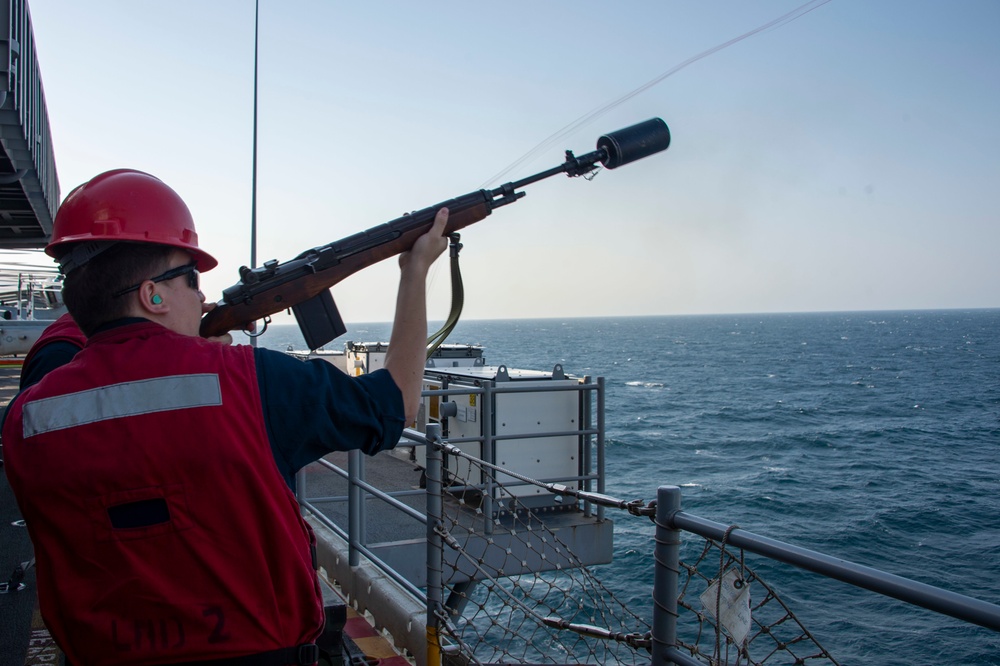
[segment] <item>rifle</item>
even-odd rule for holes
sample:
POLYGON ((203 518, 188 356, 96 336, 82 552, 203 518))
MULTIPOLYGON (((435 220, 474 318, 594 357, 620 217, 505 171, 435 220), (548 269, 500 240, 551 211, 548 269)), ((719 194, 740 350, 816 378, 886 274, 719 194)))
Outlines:
POLYGON ((240 282, 222 291, 222 300, 201 320, 200 333, 203 337, 217 336, 236 329, 249 330, 250 324, 277 312, 291 308, 309 348, 315 350, 347 331, 329 289, 359 270, 408 250, 431 227, 437 211, 444 207, 450 209, 445 234, 450 234, 485 218, 496 208, 512 203, 526 195, 520 188, 560 173, 573 177, 590 174, 597 169, 597 164, 613 169, 666 149, 670 143, 670 131, 662 119, 653 119, 601 136, 597 142, 597 150, 578 157, 567 149, 564 164, 520 180, 507 183, 493 190, 479 190, 405 215, 389 222, 326 245, 311 249, 286 262, 268 261, 258 268, 240 267, 240 282))

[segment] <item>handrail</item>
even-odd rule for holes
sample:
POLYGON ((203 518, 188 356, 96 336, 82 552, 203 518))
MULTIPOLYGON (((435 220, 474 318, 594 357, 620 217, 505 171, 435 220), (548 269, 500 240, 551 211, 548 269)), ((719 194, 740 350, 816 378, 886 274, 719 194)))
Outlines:
MULTIPOLYGON (((791 565, 889 597, 996 631, 1000 631, 1000 606, 933 586, 703 518, 681 510, 681 488, 674 486, 660 486, 656 502, 637 515, 655 514, 653 609, 651 640, 653 663, 672 663, 684 666, 700 663, 684 653, 677 637, 681 533, 686 532, 791 565)), ((427 514, 406 507, 406 514, 426 524, 428 548, 426 593, 405 581, 373 552, 364 541, 364 530, 353 523, 349 534, 316 511, 318 518, 347 540, 353 550, 363 555, 411 593, 418 602, 427 604, 428 639, 439 648, 435 639, 440 628, 442 545, 441 519, 442 465, 440 425, 428 424, 427 435, 408 429, 404 436, 417 445, 428 445, 426 472, 427 514)), ((399 508, 404 508, 392 496, 356 476, 352 481, 362 503, 365 495, 382 499, 399 508)), ((303 506, 312 510, 312 505, 302 498, 303 506)), ((597 499, 598 509, 605 505, 597 499)))
MULTIPOLYGON (((422 494, 418 491, 386 492, 361 479, 354 479, 350 482, 374 497, 383 501, 421 523, 426 523, 427 517, 411 507, 395 499, 395 496, 422 494)), ((342 469, 324 460, 319 460, 318 463, 344 478, 350 478, 349 474, 345 473, 342 469)), ((313 502, 322 499, 328 500, 337 498, 313 498, 313 502)), ((314 506, 309 502, 310 507, 314 506)))
MULTIPOLYGON (((964 595, 838 558, 766 537, 741 529, 732 529, 726 539, 727 544, 834 579, 940 613, 1000 632, 1000 606, 964 595)), ((714 540, 721 540, 727 531, 727 526, 677 510, 669 518, 669 525, 714 540)))
MULTIPOLYGON (((416 598, 422 600, 424 596, 423 592, 386 564, 373 552, 365 546, 359 546, 359 550, 377 567, 416 598)), ((326 516, 308 501, 300 500, 300 505, 308 510, 314 518, 340 537, 347 541, 349 537, 348 533, 326 516)))
MULTIPOLYGON (((488 424, 492 417, 489 396, 498 393, 527 393, 543 391, 575 391, 585 395, 595 391, 598 397, 597 415, 598 423, 596 428, 588 422, 581 422, 578 430, 545 431, 498 435, 484 424, 484 432, 481 436, 448 439, 449 443, 462 443, 477 442, 483 446, 484 459, 494 461, 493 449, 494 443, 510 440, 577 436, 582 438, 597 437, 597 469, 587 474, 580 473, 544 479, 550 483, 560 482, 589 484, 596 481, 598 489, 603 489, 603 401, 603 377, 595 383, 589 382, 567 385, 553 385, 544 387, 520 385, 516 382, 504 382, 480 387, 466 386, 456 388, 424 390, 421 397, 477 394, 483 396, 484 421, 488 424)), ((368 543, 364 535, 364 498, 369 497, 385 503, 419 522, 427 523, 427 516, 397 500, 395 496, 412 495, 414 491, 386 492, 365 481, 363 456, 351 451, 349 469, 345 470, 329 461, 321 460, 317 462, 348 481, 348 501, 349 527, 342 535, 349 544, 351 565, 356 565, 361 546, 367 552, 368 543)), ((297 493, 300 505, 319 516, 323 512, 313 503, 320 499, 327 501, 344 501, 344 497, 305 498, 305 479, 300 476, 297 493)), ((426 434, 407 427, 400 442, 407 445, 426 446, 429 441, 426 434)), ((491 511, 491 486, 497 482, 491 472, 484 484, 475 484, 475 488, 484 490, 484 511, 491 511)), ((511 485, 525 485, 512 480, 511 485)), ((336 528, 338 534, 344 530, 336 528)))
MULTIPOLYGON (((501 435, 493 434, 492 441, 501 441, 521 439, 536 439, 571 436, 586 435, 597 435, 599 431, 595 428, 590 429, 586 429, 559 431, 544 431, 536 433, 521 433, 501 435)), ((484 436, 477 436, 475 437, 461 437, 449 438, 448 442, 452 444, 457 444, 473 442, 477 442, 482 443, 485 438, 484 436)))
POLYGON ((653 663, 689 663, 681 660, 671 660, 667 653, 676 650, 677 588, 678 583, 680 532, 685 531, 788 564, 837 580, 996 631, 1000 631, 1000 606, 872 568, 715 522, 681 511, 681 489, 676 486, 662 486, 658 489, 655 516, 656 527, 653 628, 653 663))
MULTIPOLYGON (((492 386, 491 393, 523 393, 544 392, 542 393, 571 391, 580 392, 592 392, 600 390, 598 383, 588 383, 568 385, 537 386, 528 386, 520 385, 516 382, 498 382, 492 386)), ((475 394, 480 396, 486 392, 486 387, 468 386, 464 385, 458 388, 438 389, 429 389, 422 392, 423 397, 434 396, 465 395, 475 394)))

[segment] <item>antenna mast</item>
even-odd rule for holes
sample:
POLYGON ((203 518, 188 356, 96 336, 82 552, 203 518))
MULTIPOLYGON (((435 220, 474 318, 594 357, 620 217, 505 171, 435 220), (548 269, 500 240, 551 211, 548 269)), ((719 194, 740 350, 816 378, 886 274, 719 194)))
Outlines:
MULTIPOLYGON (((258 69, 259 15, 259 0, 255 4, 255 31, 254 54, 253 119, 252 163, 251 223, 250 260, 250 268, 256 268, 256 221, 257 169, 257 126, 258 104, 258 69)), ((257 347, 257 337, 253 336, 251 340, 251 346, 257 347)))

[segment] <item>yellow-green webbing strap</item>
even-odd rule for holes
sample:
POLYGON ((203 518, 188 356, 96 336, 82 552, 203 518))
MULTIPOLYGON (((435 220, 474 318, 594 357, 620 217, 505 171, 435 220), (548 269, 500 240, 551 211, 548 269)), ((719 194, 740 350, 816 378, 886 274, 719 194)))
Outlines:
POLYGON ((451 240, 450 253, 452 299, 451 310, 447 320, 441 329, 428 338, 427 358, 429 359, 451 333, 458 322, 464 305, 464 288, 459 265, 459 252, 462 247, 459 233, 453 233, 448 236, 451 240))

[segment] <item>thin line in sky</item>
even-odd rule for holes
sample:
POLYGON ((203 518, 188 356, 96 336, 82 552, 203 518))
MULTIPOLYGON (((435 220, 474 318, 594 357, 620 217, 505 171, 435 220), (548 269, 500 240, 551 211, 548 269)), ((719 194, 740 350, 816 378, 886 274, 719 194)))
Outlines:
POLYGON ((684 61, 639 87, 621 97, 582 116, 546 139, 484 183, 482 187, 486 188, 500 180, 514 169, 532 158, 540 152, 548 149, 568 135, 612 110, 623 103, 649 89, 688 66, 750 37, 767 30, 785 25, 826 4, 832 0, 810 0, 810 1, 783 15, 758 27, 700 53, 684 61))

